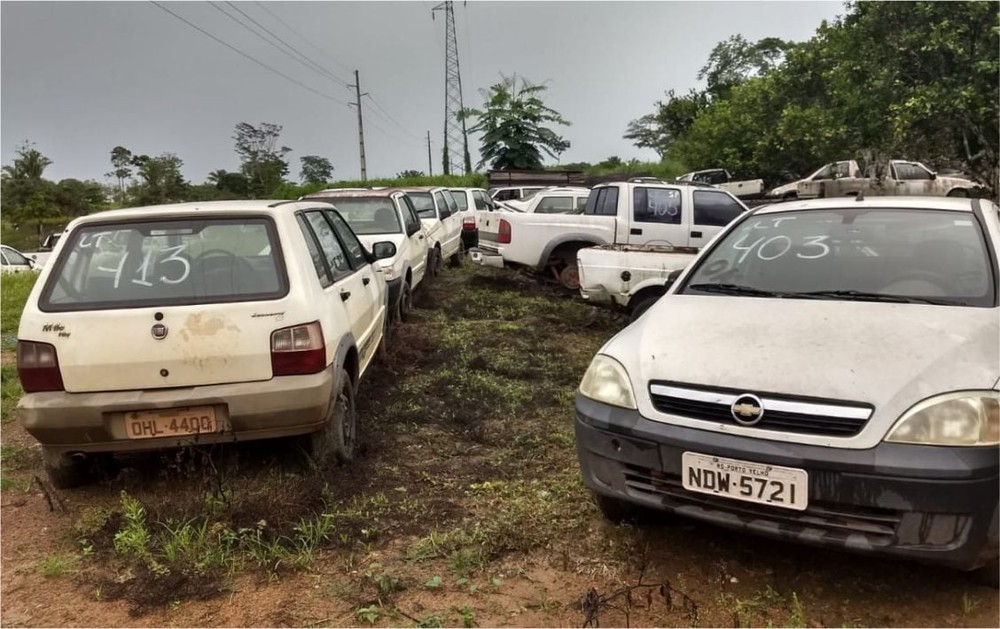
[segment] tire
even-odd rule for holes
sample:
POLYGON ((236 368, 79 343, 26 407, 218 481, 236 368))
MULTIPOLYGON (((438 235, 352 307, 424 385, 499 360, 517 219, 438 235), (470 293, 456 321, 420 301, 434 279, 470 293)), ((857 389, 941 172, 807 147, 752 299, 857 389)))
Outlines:
POLYGON ((594 500, 603 517, 612 523, 635 522, 641 519, 647 510, 632 503, 616 498, 593 492, 594 500))
POLYGON ((442 270, 443 265, 440 248, 436 246, 433 250, 429 251, 428 256, 428 273, 432 278, 440 275, 442 270))
POLYGON ((388 362, 389 348, 391 341, 392 326, 390 320, 390 314, 388 308, 386 308, 382 330, 382 337, 379 343, 376 353, 376 358, 385 365, 388 362))
POLYGON ((462 266, 465 255, 465 249, 464 242, 460 242, 459 250, 455 253, 450 256, 449 261, 450 266, 454 268, 462 266))
POLYGON ((354 386, 346 369, 340 368, 337 374, 337 381, 333 387, 326 417, 322 428, 310 435, 310 442, 313 459, 319 463, 323 463, 329 460, 339 463, 345 463, 352 460, 355 454, 357 437, 357 423, 354 386))
POLYGON ((967 198, 970 196, 968 190, 963 188, 957 188, 948 192, 947 196, 955 198, 967 198))
POLYGON ((978 583, 994 588, 1000 588, 1000 558, 995 558, 982 567, 971 572, 971 577, 978 583))
POLYGON ((790 201, 794 201, 798 199, 797 194, 797 192, 790 192, 781 197, 781 201, 784 202, 790 201))
POLYGON ((409 281, 410 280, 404 279, 401 286, 400 293, 397 303, 396 310, 396 320, 402 322, 408 319, 412 309, 412 292, 409 281))
POLYGON ((562 269, 559 270, 558 277, 560 284, 565 288, 572 291, 578 291, 580 287, 579 272, 576 259, 570 261, 566 261, 562 269))
POLYGON ((637 300, 635 304, 631 306, 629 314, 629 323, 633 323, 647 311, 651 306, 657 302, 662 295, 648 295, 637 300))
POLYGON ((64 454, 52 451, 46 447, 42 446, 43 467, 50 482, 56 489, 70 489, 82 486, 93 482, 94 476, 88 461, 76 461, 64 454))

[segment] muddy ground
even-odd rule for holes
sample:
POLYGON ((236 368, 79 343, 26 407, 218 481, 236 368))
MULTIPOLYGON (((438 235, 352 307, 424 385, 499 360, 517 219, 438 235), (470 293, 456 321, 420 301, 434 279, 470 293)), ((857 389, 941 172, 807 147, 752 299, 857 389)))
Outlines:
POLYGON ((10 412, 13 395, 10 338, 4 338, 4 415, 2 429, 2 576, 0 625, 11 626, 998 626, 998 592, 950 571, 777 543, 677 519, 625 526, 605 523, 579 480, 572 431, 572 394, 593 354, 624 322, 528 278, 507 272, 467 267, 448 271, 418 292, 414 317, 396 328, 387 359, 365 375, 358 401, 364 448, 349 466, 316 465, 296 440, 190 450, 118 460, 95 468, 99 481, 84 489, 56 492, 45 481, 35 445, 10 412))

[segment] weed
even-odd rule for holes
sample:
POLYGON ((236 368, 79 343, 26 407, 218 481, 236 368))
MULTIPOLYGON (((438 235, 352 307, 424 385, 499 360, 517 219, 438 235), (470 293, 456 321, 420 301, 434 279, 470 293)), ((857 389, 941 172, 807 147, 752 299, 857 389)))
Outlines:
POLYGON ((427 589, 437 589, 441 588, 442 584, 442 577, 435 575, 423 584, 427 589))
POLYGON ((0 285, 0 335, 6 338, 16 337, 18 327, 22 311, 31 290, 38 276, 38 273, 18 273, 16 274, 5 274, 0 285))
POLYGON ((475 615, 474 610, 468 605, 464 605, 457 609, 462 623, 462 626, 468 629, 476 626, 475 615))
POLYGON ((29 477, 12 477, 4 475, 0 475, 0 491, 6 492, 10 491, 11 492, 26 493, 32 491, 32 479, 29 477))
MULTIPOLYGON (((13 365, 5 365, 0 366, 0 422, 5 423, 11 421, 16 417, 15 408, 23 393, 16 367, 13 365)), ((6 302, 2 306, 6 311, 6 302)), ((4 280, 4 286, 6 286, 6 280, 4 280)))
POLYGON ((980 602, 978 598, 970 596, 968 592, 964 592, 961 601, 962 611, 964 615, 970 615, 976 608, 980 602))
POLYGON ((788 626, 793 627, 806 627, 807 625, 805 613, 804 609, 796 593, 792 592, 790 604, 790 613, 788 622, 788 626))
POLYGON ((0 446, 0 462, 5 470, 22 470, 37 467, 40 462, 40 457, 37 449, 18 444, 9 444, 0 446))
POLYGON ((466 577, 488 565, 488 560, 483 550, 479 548, 471 547, 456 550, 452 552, 449 558, 449 566, 452 572, 458 575, 466 577))
POLYGON ((430 614, 418 620, 417 627, 424 628, 439 628, 444 626, 444 622, 442 616, 439 614, 430 614))
POLYGON ((114 536, 114 544, 116 553, 125 556, 131 556, 143 558, 148 554, 150 539, 150 534, 146 525, 146 512, 144 506, 122 490, 121 495, 123 526, 114 536))
POLYGON ((373 563, 365 573, 365 575, 377 588, 381 595, 386 595, 405 590, 406 588, 405 584, 397 578, 383 571, 381 565, 377 563, 373 563))
POLYGON ((53 578, 62 576, 70 570, 71 566, 71 560, 64 555, 58 553, 46 556, 39 564, 39 569, 42 575, 47 578, 53 578))
POLYGON ((369 605, 371 606, 362 607, 355 610, 356 616, 361 620, 370 624, 375 624, 381 617, 382 608, 378 605, 369 605))

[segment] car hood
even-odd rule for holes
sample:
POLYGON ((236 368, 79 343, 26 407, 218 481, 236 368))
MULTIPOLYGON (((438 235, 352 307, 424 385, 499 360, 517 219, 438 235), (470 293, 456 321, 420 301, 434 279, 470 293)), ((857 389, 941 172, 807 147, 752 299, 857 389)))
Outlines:
POLYGON ((774 188, 768 192, 766 196, 771 197, 780 197, 793 192, 797 192, 797 188, 798 184, 806 180, 800 179, 774 188))
MULTIPOLYGON (((785 440, 848 447, 871 447, 880 441, 905 409, 933 395, 960 390, 991 389, 1000 377, 1000 326, 997 309, 851 301, 776 299, 726 296, 671 295, 660 300, 644 316, 612 340, 601 351, 621 361, 630 375, 639 409, 646 417, 664 416, 651 407, 648 391, 649 381, 658 380, 792 396, 802 396, 871 404, 876 410, 863 431, 850 439, 800 435, 785 440)), ((725 431, 758 434, 762 431, 735 426, 725 431)), ((704 429, 705 421, 686 424, 704 429)))

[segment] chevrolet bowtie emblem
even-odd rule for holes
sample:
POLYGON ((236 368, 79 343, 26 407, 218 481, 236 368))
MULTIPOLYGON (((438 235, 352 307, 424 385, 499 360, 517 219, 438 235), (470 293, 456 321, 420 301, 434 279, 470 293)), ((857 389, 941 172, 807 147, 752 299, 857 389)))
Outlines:
POLYGON ((742 416, 749 417, 754 416, 760 413, 761 408, 752 404, 743 403, 745 404, 738 404, 733 406, 732 411, 742 416))

